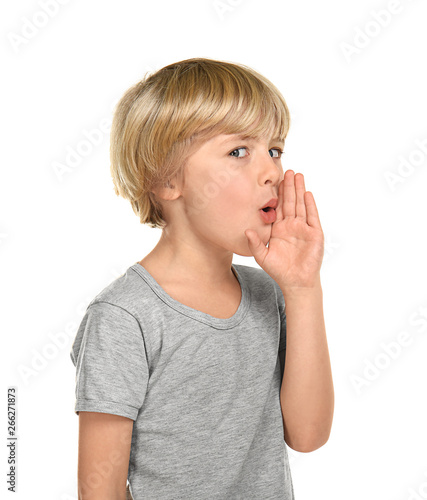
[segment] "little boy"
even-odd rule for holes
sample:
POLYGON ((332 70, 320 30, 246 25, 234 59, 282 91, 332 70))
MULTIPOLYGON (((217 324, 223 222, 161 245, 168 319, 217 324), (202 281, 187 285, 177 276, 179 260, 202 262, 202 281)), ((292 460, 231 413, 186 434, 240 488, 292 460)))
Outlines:
POLYGON ((70 352, 77 370, 75 411, 79 416, 79 452, 78 479, 79 499, 125 499, 127 479, 134 500, 251 500, 292 500, 294 495, 286 445, 300 452, 311 452, 327 442, 333 421, 334 392, 323 315, 320 269, 323 256, 323 234, 312 192, 305 191, 303 174, 283 173, 281 158, 289 125, 289 112, 283 96, 269 80, 245 65, 194 57, 165 67, 128 89, 116 107, 111 133, 111 170, 116 194, 128 199, 143 224, 163 229, 160 240, 152 251, 106 287, 89 303, 70 352), (255 258, 258 267, 232 264, 233 253, 255 258))

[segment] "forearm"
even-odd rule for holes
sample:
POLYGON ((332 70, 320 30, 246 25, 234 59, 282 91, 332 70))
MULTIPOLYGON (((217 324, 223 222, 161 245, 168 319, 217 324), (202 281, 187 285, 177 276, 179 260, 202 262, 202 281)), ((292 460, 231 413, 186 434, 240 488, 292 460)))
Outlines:
POLYGON ((285 366, 280 395, 280 399, 284 423, 285 440, 290 447, 298 451, 312 451, 320 447, 328 440, 332 424, 334 405, 334 390, 323 313, 323 294, 319 279, 319 284, 309 290, 291 291, 281 288, 285 299, 285 306, 287 330, 286 353, 285 366))

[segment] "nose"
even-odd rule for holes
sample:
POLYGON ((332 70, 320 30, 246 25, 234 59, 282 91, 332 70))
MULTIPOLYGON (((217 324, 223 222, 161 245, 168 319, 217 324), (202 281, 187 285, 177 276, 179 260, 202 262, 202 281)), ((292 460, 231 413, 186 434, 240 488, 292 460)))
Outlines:
POLYGON ((269 152, 265 153, 267 154, 262 154, 262 158, 260 160, 259 181, 261 185, 268 183, 274 186, 279 185, 284 176, 284 174, 280 159, 270 156, 269 152))

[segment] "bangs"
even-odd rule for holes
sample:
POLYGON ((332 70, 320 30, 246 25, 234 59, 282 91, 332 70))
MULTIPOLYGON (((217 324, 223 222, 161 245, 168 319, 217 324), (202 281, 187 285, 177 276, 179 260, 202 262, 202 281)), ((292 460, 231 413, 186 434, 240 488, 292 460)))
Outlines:
POLYGON ((215 86, 212 90, 211 96, 217 96, 210 99, 215 110, 214 117, 211 124, 209 118, 205 123, 205 131, 201 131, 202 136, 214 134, 240 134, 258 139, 265 137, 272 138, 284 141, 288 132, 290 124, 289 112, 285 102, 281 100, 279 95, 274 93, 269 86, 260 84, 259 80, 253 79, 237 78, 244 75, 234 74, 225 88, 221 88, 223 84, 222 80, 214 82, 215 86))
POLYGON ((207 140, 218 134, 241 134, 258 139, 265 137, 285 141, 290 125, 290 114, 285 101, 279 90, 267 79, 251 68, 243 65, 230 65, 212 61, 206 62, 196 59, 192 65, 188 60, 184 71, 180 71, 180 66, 173 65, 166 69, 173 70, 173 76, 168 79, 168 88, 165 93, 165 102, 174 107, 176 113, 170 113, 171 126, 181 128, 181 140, 192 143, 207 140), (175 109, 178 98, 179 108, 175 109))

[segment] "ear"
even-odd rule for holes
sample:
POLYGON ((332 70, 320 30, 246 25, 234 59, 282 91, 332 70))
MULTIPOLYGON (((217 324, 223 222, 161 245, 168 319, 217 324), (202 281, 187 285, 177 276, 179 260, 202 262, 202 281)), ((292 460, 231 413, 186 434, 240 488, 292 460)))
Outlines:
POLYGON ((162 185, 152 188, 152 192, 160 199, 165 201, 177 199, 181 194, 181 193, 177 184, 175 180, 168 179, 167 182, 162 185))

